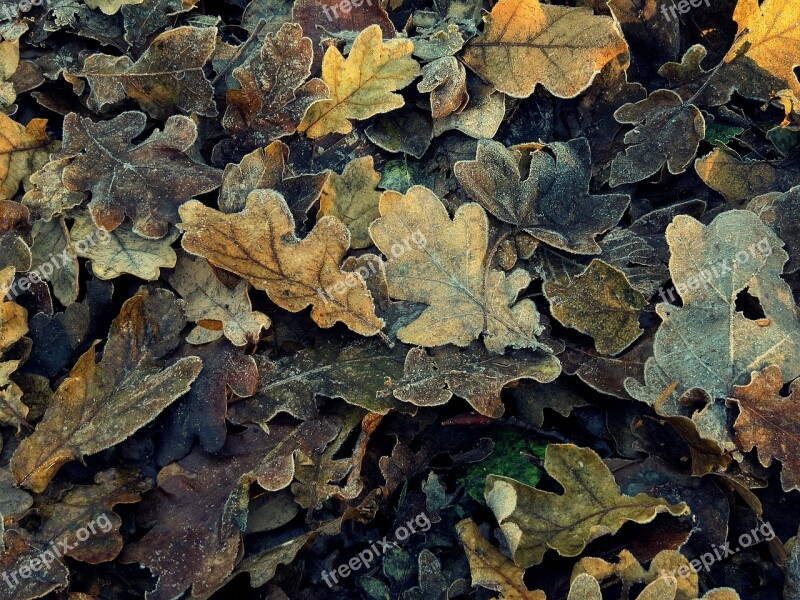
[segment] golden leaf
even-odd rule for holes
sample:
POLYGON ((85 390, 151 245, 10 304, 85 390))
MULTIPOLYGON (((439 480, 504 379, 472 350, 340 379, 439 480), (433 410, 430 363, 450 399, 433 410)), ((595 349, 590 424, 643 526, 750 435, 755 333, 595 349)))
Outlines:
POLYGON ((614 20, 608 17, 594 15, 587 9, 540 4, 539 0, 500 0, 485 19, 486 23, 483 34, 475 38, 467 45, 463 58, 466 64, 497 89, 514 97, 523 98, 531 95, 537 84, 541 84, 554 95, 563 98, 575 97, 587 88, 603 66, 628 48, 614 20))
POLYGON ((330 98, 318 101, 309 108, 297 131, 307 133, 309 138, 318 138, 333 132, 346 134, 352 131, 351 119, 364 120, 376 114, 388 112, 404 105, 403 97, 393 92, 406 86, 421 72, 418 64, 411 56, 414 44, 408 39, 396 39, 383 42, 379 25, 372 25, 358 35, 346 60, 336 47, 329 47, 323 61, 322 77, 330 90, 330 98))

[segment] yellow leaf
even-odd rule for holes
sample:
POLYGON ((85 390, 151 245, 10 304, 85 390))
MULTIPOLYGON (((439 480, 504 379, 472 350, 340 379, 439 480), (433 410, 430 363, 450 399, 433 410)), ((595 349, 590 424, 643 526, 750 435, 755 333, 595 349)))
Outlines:
POLYGON ((0 113, 0 199, 12 199, 16 194, 21 182, 27 178, 35 171, 44 166, 48 159, 50 151, 55 149, 49 139, 45 131, 47 119, 32 119, 26 127, 14 121, 5 114, 0 113))
POLYGON ((61 466, 71 460, 99 452, 123 441, 154 418, 177 398, 187 392, 202 368, 202 361, 197 357, 182 357, 166 366, 167 359, 180 342, 180 333, 186 323, 181 304, 170 291, 159 289, 150 292, 144 288, 123 304, 119 315, 112 324, 101 361, 97 362, 95 344, 81 356, 66 379, 62 382, 44 416, 32 435, 20 444, 11 459, 10 466, 17 483, 37 492, 43 491, 61 466))
POLYGON ((620 54, 627 51, 627 46, 615 21, 608 17, 593 15, 589 9, 546 5, 536 0, 500 0, 485 19, 486 23, 483 34, 475 38, 468 44, 463 56, 464 62, 484 79, 494 85, 497 89, 514 97, 523 98, 531 95, 537 84, 541 84, 554 95, 563 98, 575 97, 588 87, 603 66, 620 54))
MULTIPOLYGON (((739 27, 737 41, 726 55, 725 62, 728 63, 745 58, 750 60, 779 80, 784 88, 790 89, 796 96, 800 95, 800 84, 793 70, 800 65, 800 4, 795 0, 766 0, 759 6, 758 0, 739 0, 733 16, 739 27)), ((773 89, 772 93, 777 93, 781 89, 773 89)))
POLYGON ((533 591, 528 590, 523 581, 525 570, 518 567, 485 539, 473 521, 469 519, 464 519, 456 525, 456 530, 465 549, 469 563, 473 587, 478 585, 501 593, 504 600, 545 600, 545 593, 539 590, 533 591))
POLYGON ((318 138, 333 132, 345 134, 352 132, 351 119, 361 120, 402 107, 404 103, 403 97, 392 92, 406 87, 421 72, 418 64, 411 56, 414 43, 406 39, 396 39, 383 42, 379 25, 372 25, 358 35, 346 60, 336 47, 330 47, 324 57, 322 71, 323 80, 330 90, 330 97, 317 102, 310 107, 297 131, 304 132, 311 138, 318 138))
POLYGON ((134 5, 141 4, 145 0, 85 0, 87 5, 88 6, 93 9, 100 9, 105 15, 114 15, 125 5, 134 5))

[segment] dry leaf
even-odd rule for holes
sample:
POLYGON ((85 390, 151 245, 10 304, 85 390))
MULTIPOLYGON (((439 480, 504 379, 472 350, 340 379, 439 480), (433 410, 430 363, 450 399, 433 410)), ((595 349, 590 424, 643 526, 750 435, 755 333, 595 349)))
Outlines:
POLYGON ((205 258, 213 265, 232 272, 247 280, 257 288, 266 291, 272 301, 293 313, 312 305, 311 316, 320 327, 330 327, 341 321, 354 331, 363 335, 376 335, 384 323, 375 315, 372 298, 360 276, 342 271, 340 265, 349 244, 349 234, 345 226, 333 217, 322 217, 307 237, 301 240, 296 237, 294 220, 282 196, 272 190, 256 190, 249 195, 243 211, 228 215, 204 206, 196 200, 183 205, 180 210, 183 232, 182 245, 188 252, 205 258))
POLYGON ((421 186, 413 186, 405 196, 396 192, 385 192, 380 199, 380 218, 370 226, 370 236, 387 258, 386 273, 390 297, 429 305, 416 320, 398 330, 398 338, 405 343, 431 347, 450 343, 464 347, 483 334, 486 348, 500 354, 508 345, 517 348, 537 348, 541 346, 535 337, 543 331, 536 308, 530 300, 516 301, 518 295, 530 282, 529 274, 519 269, 507 274, 487 267, 488 220, 482 208, 476 204, 461 205, 451 220, 444 206, 434 193, 421 186))
POLYGON ((352 131, 351 119, 361 120, 399 108, 404 104, 403 98, 394 92, 407 86, 420 72, 419 64, 411 57, 413 43, 408 40, 396 39, 383 42, 380 26, 372 25, 358 35, 347 59, 334 47, 328 48, 323 61, 322 76, 330 91, 330 99, 320 100, 311 106, 298 129, 311 138, 318 138, 333 132, 346 134, 352 131))
POLYGON ((368 229, 371 223, 379 217, 378 205, 381 194, 377 189, 381 176, 374 168, 373 158, 369 156, 356 159, 348 163, 341 175, 332 173, 322 191, 318 217, 329 215, 337 218, 347 226, 350 232, 352 249, 366 248, 372 245, 368 229))
POLYGON ((146 116, 139 112, 125 112, 109 121, 96 123, 73 114, 68 115, 64 122, 65 134, 62 151, 55 159, 70 157, 72 162, 63 169, 62 178, 65 186, 74 191, 91 191, 92 197, 89 206, 95 224, 110 232, 122 223, 126 214, 133 218, 133 231, 145 237, 160 238, 167 234, 170 224, 177 221, 178 206, 195 196, 215 189, 219 186, 221 173, 217 170, 195 161, 187 153, 196 140, 197 127, 189 117, 173 116, 167 120, 162 131, 155 131, 144 141, 137 143, 131 142, 145 130, 146 116))
POLYGON ((91 88, 91 94, 88 101, 90 108, 98 112, 110 105, 118 104, 128 97, 134 100, 153 118, 166 118, 174 107, 187 113, 196 113, 206 116, 215 116, 217 112, 213 99, 213 88, 203 72, 203 67, 211 57, 216 43, 217 29, 213 27, 179 27, 163 33, 153 40, 148 48, 135 62, 125 55, 93 54, 87 58, 77 76, 86 78, 91 88))
POLYGON ((627 51, 627 46, 616 23, 609 17, 596 16, 588 9, 541 4, 538 0, 500 0, 485 18, 484 33, 467 43, 463 56, 465 63, 498 90, 518 98, 529 97, 537 84, 541 84, 554 95, 561 98, 575 97, 587 88, 604 65, 620 54, 627 51))
POLYGON ((120 442, 153 419, 167 406, 187 390, 203 365, 197 357, 182 358, 167 367, 164 362, 180 340, 179 333, 186 323, 181 307, 172 294, 164 290, 152 292, 142 289, 124 304, 120 313, 112 325, 100 362, 96 362, 96 347, 92 346, 79 360, 56 392, 53 402, 31 436, 22 441, 11 459, 11 469, 18 483, 36 492, 43 491, 60 467, 71 460, 96 453, 120 442))
POLYGON ((670 505, 664 500, 641 493, 632 498, 622 495, 609 469, 594 451, 569 444, 554 444, 548 446, 544 462, 546 471, 564 487, 564 495, 541 491, 504 477, 490 475, 487 480, 486 497, 487 503, 494 513, 508 542, 516 564, 524 568, 541 563, 547 549, 555 549, 562 556, 578 556, 588 543, 599 536, 616 533, 625 522, 648 523, 663 511, 676 516, 688 514, 690 509, 684 504, 670 505))

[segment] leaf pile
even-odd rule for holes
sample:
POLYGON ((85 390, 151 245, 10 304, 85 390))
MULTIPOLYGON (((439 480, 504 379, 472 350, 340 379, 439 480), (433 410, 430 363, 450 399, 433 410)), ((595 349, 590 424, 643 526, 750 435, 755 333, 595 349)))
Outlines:
POLYGON ((669 3, 652 0, 49 0, 37 3, 2 1, 0 24, 0 599, 431 600, 800 600, 800 53, 800 1, 723 0, 669 3))

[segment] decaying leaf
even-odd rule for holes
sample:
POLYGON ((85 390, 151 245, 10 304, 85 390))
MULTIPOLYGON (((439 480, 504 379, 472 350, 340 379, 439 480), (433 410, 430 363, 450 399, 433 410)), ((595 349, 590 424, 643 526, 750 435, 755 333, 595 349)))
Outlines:
POLYGON ((74 252, 79 256, 91 259, 92 272, 100 279, 106 280, 115 278, 125 273, 134 275, 144 280, 154 280, 159 278, 161 268, 172 268, 176 265, 177 255, 170 245, 178 238, 178 233, 174 228, 165 236, 159 239, 147 239, 136 234, 128 223, 124 223, 110 232, 96 227, 89 214, 77 214, 70 235, 72 239, 83 243, 74 245, 74 252))
POLYGON ((626 389, 634 398, 657 405, 657 410, 671 411, 667 407, 689 390, 699 388, 713 399, 732 397, 735 385, 745 385, 751 372, 773 364, 780 367, 786 382, 800 375, 800 329, 790 289, 780 276, 788 257, 779 238, 750 211, 733 210, 720 214, 707 227, 689 216, 677 216, 667 229, 667 240, 671 248, 670 269, 674 285, 683 302, 682 308, 665 302, 656 307, 662 322, 655 336, 654 357, 648 360, 645 369, 645 386, 629 378, 625 383, 626 389), (737 308, 737 297, 746 291, 758 299, 765 315, 764 319, 750 318, 737 308))
POLYGON ((260 378, 258 390, 252 397, 237 402, 231 406, 229 418, 235 423, 268 422, 279 412, 286 412, 297 418, 310 419, 318 413, 314 396, 319 395, 331 398, 341 398, 350 404, 361 407, 373 412, 384 414, 398 405, 383 392, 387 381, 399 379, 403 372, 403 351, 393 351, 372 341, 363 341, 345 347, 332 343, 325 343, 273 362, 260 355, 256 355, 260 378))
POLYGON ((486 347, 492 352, 501 353, 508 345, 517 348, 539 348, 536 336, 543 331, 536 308, 530 300, 516 301, 519 293, 531 280, 524 270, 515 270, 509 275, 487 266, 488 221, 484 210, 476 204, 463 204, 451 219, 441 201, 433 192, 421 186, 413 186, 405 196, 396 192, 385 192, 380 199, 380 218, 370 226, 370 236, 387 258, 386 271, 389 293, 392 298, 427 304, 428 308, 415 320, 398 331, 398 338, 406 343, 430 347, 451 343, 463 347, 483 334, 486 347))
POLYGON ((228 91, 228 103, 223 122, 224 127, 234 135, 232 142, 243 150, 251 150, 294 132, 311 104, 328 96, 328 89, 323 81, 316 78, 306 81, 310 74, 313 55, 311 39, 304 37, 300 25, 284 24, 276 34, 266 34, 259 55, 252 55, 245 64, 234 70, 233 75, 242 87, 228 91))
POLYGON ((590 335, 595 339, 595 347, 600 354, 616 355, 625 349, 643 333, 638 322, 639 313, 647 304, 646 298, 632 287, 624 273, 598 259, 593 259, 588 268, 575 278, 547 281, 543 288, 550 302, 553 316, 563 324, 590 335))
POLYGON ((547 147, 552 150, 552 155, 543 150, 526 153, 513 149, 507 149, 497 142, 479 141, 476 160, 457 162, 453 171, 472 198, 498 218, 555 247, 582 254, 599 253, 600 248, 595 241, 595 236, 611 228, 617 223, 628 206, 629 198, 622 194, 590 195, 589 188, 591 156, 588 141, 581 139, 565 143, 554 143, 547 147))
POLYGON ((50 140, 46 132, 47 119, 33 119, 24 126, 16 122, 6 115, 0 112, 0 189, 1 199, 10 199, 15 196, 21 183, 27 180, 31 174, 39 169, 47 162, 48 154, 56 149, 55 145, 50 140))
POLYGON ((501 593, 503 600, 546 600, 545 594, 540 591, 531 591, 527 589, 523 581, 524 569, 518 567, 485 539, 473 521, 466 519, 457 524, 456 528, 469 560, 473 586, 480 586, 501 593))
POLYGON ((591 540, 603 535, 616 533, 625 522, 647 523, 653 520, 659 512, 667 512, 675 516, 688 514, 689 508, 684 504, 671 505, 664 500, 641 493, 632 498, 622 495, 609 469, 592 450, 568 444, 553 444, 548 447, 545 458, 545 470, 565 488, 563 495, 538 490, 504 477, 491 475, 487 480, 486 497, 487 503, 494 513, 507 540, 516 565, 526 568, 541 562, 547 549, 554 549, 563 556, 577 556, 591 540))
POLYGON ((796 410, 797 402, 800 397, 800 381, 795 379, 790 388, 790 395, 786 397, 781 395, 784 379, 779 366, 771 365, 758 372, 753 372, 749 385, 735 386, 732 402, 739 407, 739 415, 734 424, 738 441, 745 452, 757 448, 760 461, 763 466, 769 466, 773 458, 780 460, 783 464, 781 475, 782 486, 785 491, 800 489, 800 463, 798 463, 798 450, 800 446, 800 424, 796 410))
POLYGON ((347 59, 334 47, 327 49, 322 68, 323 80, 331 91, 329 99, 319 100, 309 108, 298 130, 312 138, 318 138, 332 132, 348 134, 352 129, 351 119, 362 120, 379 113, 385 113, 404 105, 403 98, 394 92, 407 86, 419 73, 420 67, 412 57, 413 43, 408 40, 398 39, 383 42, 380 26, 372 25, 358 35, 347 59))
POLYGON ((145 114, 138 112, 125 112, 109 121, 96 123, 73 114, 67 116, 64 123, 65 135, 62 150, 55 158, 71 158, 70 164, 63 168, 62 179, 65 186, 74 191, 91 191, 92 197, 89 206, 94 222, 108 232, 120 226, 126 214, 133 218, 133 231, 145 237, 160 238, 167 234, 170 223, 176 223, 178 206, 197 195, 219 187, 221 172, 195 161, 186 153, 196 141, 197 127, 189 117, 173 116, 167 120, 162 131, 155 131, 144 142, 132 143, 133 139, 142 134, 146 123, 145 114))
POLYGON ((620 107, 614 115, 618 122, 638 125, 625 135, 626 150, 615 157, 611 167, 611 177, 609 182, 612 187, 627 183, 637 182, 659 171, 665 164, 672 175, 682 173, 691 163, 705 134, 705 122, 701 112, 696 106, 683 100, 678 94, 670 90, 661 89, 651 93, 647 99, 620 107))
POLYGON ((557 358, 552 355, 517 352, 506 357, 498 357, 473 344, 467 350, 445 349, 434 351, 430 356, 423 348, 412 348, 406 357, 403 377, 393 383, 392 392, 397 399, 419 406, 435 406, 447 403, 453 395, 466 399, 479 413, 492 417, 499 417, 505 409, 500 399, 500 392, 507 384, 525 378, 547 383, 557 377, 561 369, 557 358))
POLYGON ((382 327, 384 322, 375 315, 372 298, 360 276, 342 271, 340 264, 349 244, 350 237, 347 228, 334 217, 322 217, 307 237, 301 240, 296 237, 294 220, 284 199, 279 193, 269 190, 258 190, 249 194, 244 211, 228 215, 204 206, 196 201, 183 205, 180 210, 182 221, 180 227, 185 231, 182 241, 183 248, 193 254, 204 257, 213 265, 232 272, 247 280, 257 288, 265 291, 278 306, 296 312, 312 306, 311 316, 321 327, 330 327, 337 322, 342 322, 361 335, 375 335, 382 327))
POLYGON ((213 53, 216 41, 217 29, 212 27, 180 27, 168 31, 155 38, 145 52, 135 62, 125 55, 93 54, 86 59, 82 70, 75 75, 87 79, 92 91, 89 100, 90 107, 99 112, 109 105, 118 104, 126 98, 134 99, 150 116, 163 119, 171 114, 170 110, 176 108, 187 113, 196 113, 206 116, 215 116, 217 112, 213 99, 213 90, 203 71, 203 67, 213 53))
POLYGON ((536 85, 541 84, 550 92, 559 98, 572 98, 584 91, 606 63, 628 49, 616 23, 611 18, 593 15, 589 9, 540 4, 539 0, 500 0, 485 19, 484 33, 467 43, 463 57, 467 65, 497 89, 514 97, 524 98, 532 94, 536 85))
MULTIPOLYGON (((14 276, 14 267, 8 267, 0 271, 0 358, 8 349, 22 338, 28 331, 27 312, 24 308, 13 302, 4 300, 11 287, 14 276)), ((19 387, 8 378, 16 369, 21 361, 15 360, 3 360, 0 364, 0 422, 19 428, 24 423, 28 413, 28 408, 22 401, 23 394, 19 387)))
POLYGON ((11 460, 11 469, 18 483, 34 491, 41 492, 64 463, 96 453, 121 441, 154 418, 167 406, 187 390, 203 365, 197 357, 185 357, 165 366, 169 354, 179 342, 179 334, 186 322, 181 306, 168 291, 160 290, 152 292, 143 289, 125 303, 113 324, 100 361, 96 362, 96 347, 92 346, 78 361, 65 381, 59 386, 52 404, 32 435, 21 442, 11 460))
POLYGON ((230 289, 219 280, 206 260, 183 253, 173 273, 168 279, 170 284, 186 303, 185 311, 188 319, 197 323, 197 327, 187 336, 187 341, 192 344, 201 344, 210 342, 224 336, 236 346, 257 342, 263 329, 268 329, 271 322, 267 316, 252 309, 248 292, 249 285, 244 281, 239 282, 234 289, 230 289))
POLYGON ((379 217, 378 205, 381 194, 376 188, 381 178, 379 173, 375 171, 372 156, 351 160, 340 175, 332 173, 321 193, 319 216, 330 215, 336 217, 348 227, 351 237, 351 246, 356 249, 369 247, 372 243, 368 229, 370 224, 379 217))
POLYGON ((268 435, 256 426, 234 436, 230 436, 221 451, 213 455, 199 450, 180 461, 167 466, 160 472, 158 490, 150 499, 146 516, 148 526, 152 527, 142 539, 126 547, 119 559, 124 562, 136 562, 146 566, 159 576, 154 597, 173 597, 191 588, 194 595, 208 595, 233 571, 240 550, 241 532, 245 527, 250 483, 256 479, 267 489, 281 489, 289 484, 293 475, 293 456, 301 446, 311 450, 325 446, 336 432, 323 424, 302 424, 297 427, 274 427, 268 435))

